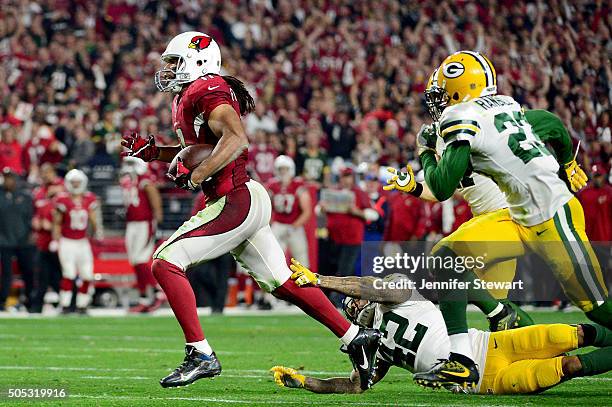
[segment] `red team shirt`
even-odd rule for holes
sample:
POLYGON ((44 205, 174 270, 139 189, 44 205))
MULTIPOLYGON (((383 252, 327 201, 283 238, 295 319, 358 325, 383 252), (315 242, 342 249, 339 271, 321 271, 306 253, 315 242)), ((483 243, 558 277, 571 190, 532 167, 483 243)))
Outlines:
POLYGON ((121 178, 120 183, 123 193, 124 201, 126 208, 126 221, 128 222, 153 221, 153 213, 148 196, 145 190, 146 185, 153 182, 152 176, 149 174, 145 174, 134 177, 130 175, 126 175, 121 178))
MULTIPOLYGON (((328 213, 327 218, 329 235, 331 240, 336 244, 349 245, 358 245, 363 242, 365 230, 365 220, 353 215, 346 213, 328 213)), ((355 193, 355 206, 360 209, 371 208, 369 196, 361 189, 355 187, 351 190, 355 193)))
POLYGON ((67 193, 60 193, 54 200, 55 208, 62 214, 61 227, 61 236, 70 239, 81 239, 86 238, 87 230, 89 222, 89 210, 95 208, 97 204, 97 197, 92 193, 88 191, 78 199, 67 193))
POLYGON ((289 184, 285 186, 278 179, 272 179, 267 188, 271 196, 273 212, 272 217, 272 221, 286 224, 293 224, 302 212, 299 203, 299 194, 306 190, 303 181, 299 177, 292 180, 289 184))
POLYGON ((585 215, 586 231, 589 240, 596 241, 608 241, 612 240, 612 186, 606 184, 598 189, 591 185, 580 192, 579 197, 583 207, 585 215))
MULTIPOLYGON (((173 127, 182 146, 197 144, 217 144, 218 139, 209 127, 207 121, 211 112, 217 107, 223 104, 229 104, 240 115, 239 103, 233 91, 221 76, 215 75, 206 75, 194 81, 182 92, 174 98, 172 109, 173 127)), ((211 179, 202 183, 202 189, 207 201, 214 200, 225 195, 238 186, 246 183, 249 179, 246 167, 248 156, 246 149, 233 161, 213 175, 211 179)))
MULTIPOLYGON (((50 199, 44 198, 45 199, 36 200, 34 204, 35 205, 34 218, 41 222, 45 220, 52 222, 53 218, 54 202, 50 199)), ((51 231, 40 228, 35 230, 35 240, 37 248, 41 251, 48 251, 50 242, 52 241, 51 231)))
POLYGON ((411 195, 402 193, 389 194, 389 215, 386 222, 384 233, 384 241, 406 241, 420 238, 424 235, 426 226, 424 203, 419 199, 411 195))
POLYGON ((248 155, 250 165, 257 176, 260 182, 265 183, 271 180, 274 175, 274 162, 279 153, 276 150, 266 144, 259 145, 251 144, 248 155))

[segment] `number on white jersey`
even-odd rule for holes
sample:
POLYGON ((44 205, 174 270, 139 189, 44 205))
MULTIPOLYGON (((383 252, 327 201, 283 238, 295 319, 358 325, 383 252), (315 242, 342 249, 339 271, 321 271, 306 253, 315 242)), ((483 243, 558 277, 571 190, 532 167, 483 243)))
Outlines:
POLYGON ((382 322, 379 330, 383 332, 386 339, 389 334, 389 325, 393 324, 397 325, 393 339, 395 346, 394 350, 390 349, 381 342, 379 352, 386 358, 393 361, 394 365, 412 369, 414 366, 416 354, 420 344, 428 329, 428 327, 418 323, 409 331, 410 323, 408 319, 391 310, 383 314, 382 322))
POLYGON ((88 223, 88 214, 87 210, 83 209, 73 209, 69 211, 70 221, 70 228, 74 230, 86 230, 88 223))
POLYGON ((295 196, 291 194, 275 194, 273 198, 274 210, 278 213, 283 213, 288 214, 292 213, 295 201, 295 196))

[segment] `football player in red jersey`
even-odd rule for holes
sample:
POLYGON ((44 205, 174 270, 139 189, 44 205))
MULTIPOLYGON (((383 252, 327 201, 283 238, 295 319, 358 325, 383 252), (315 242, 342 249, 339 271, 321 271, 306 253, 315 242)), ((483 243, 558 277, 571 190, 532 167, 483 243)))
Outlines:
POLYGON ((91 291, 93 291, 93 257, 90 244, 87 235, 87 229, 90 224, 95 237, 100 237, 95 211, 98 204, 96 196, 87 190, 88 177, 79 169, 72 169, 65 175, 65 186, 67 193, 63 192, 57 195, 54 200, 55 208, 53 218, 52 241, 49 246, 50 250, 57 250, 62 270, 62 279, 60 283, 60 305, 64 314, 68 313, 72 297, 73 287, 78 274, 81 281, 76 300, 77 312, 85 314, 91 299, 91 291))
POLYGON ((62 179, 58 177, 52 164, 44 162, 40 169, 42 184, 33 190, 32 194, 34 203, 34 214, 32 220, 32 228, 34 232, 37 249, 37 263, 39 271, 39 285, 35 302, 35 312, 41 312, 45 302, 57 304, 59 300, 60 283, 62 274, 57 252, 49 250, 52 239, 52 233, 54 204, 53 197, 64 190, 64 184, 62 179), (47 292, 50 286, 52 291, 47 292))
POLYGON ((363 388, 368 388, 372 380, 374 359, 381 334, 376 330, 362 329, 346 320, 318 288, 301 289, 289 278, 291 273, 285 261, 284 255, 270 228, 271 206, 269 195, 262 185, 250 179, 246 171, 248 142, 240 117, 254 109, 254 102, 242 83, 234 77, 220 75, 221 57, 218 45, 211 37, 199 32, 187 32, 178 35, 171 40, 161 57, 165 65, 156 75, 156 83, 160 91, 169 91, 175 95, 172 107, 173 126, 181 145, 175 146, 156 146, 153 135, 146 140, 134 135, 124 137, 125 154, 148 161, 155 160, 170 162, 183 147, 196 144, 211 144, 215 146, 210 156, 188 174, 171 174, 178 187, 195 190, 200 187, 206 198, 206 207, 186 222, 154 252, 152 269, 167 298, 184 333, 186 341, 186 356, 184 362, 159 383, 165 388, 187 385, 203 377, 212 377, 221 373, 221 365, 204 336, 198 317, 194 293, 185 275, 185 270, 191 265, 215 258, 228 252, 251 274, 262 288, 279 298, 293 303, 330 329, 345 344, 359 372, 363 388))
POLYGON ((156 226, 163 220, 163 216, 161 196, 148 170, 147 163, 136 157, 125 157, 121 170, 122 175, 120 179, 126 210, 126 227, 125 240, 128 259, 134 269, 138 288, 140 296, 138 304, 130 309, 130 312, 141 313, 153 311, 163 304, 163 299, 156 291, 157 283, 151 272, 151 257, 154 250, 156 226), (152 291, 153 299, 148 297, 148 291, 152 291))
POLYGON ((302 264, 308 263, 308 245, 304 225, 309 219, 312 213, 312 208, 310 195, 300 177, 295 177, 295 165, 293 160, 284 154, 276 158, 274 162, 275 178, 272 179, 267 188, 271 196, 272 204, 272 231, 285 252, 288 247, 293 258, 303 259, 302 264))

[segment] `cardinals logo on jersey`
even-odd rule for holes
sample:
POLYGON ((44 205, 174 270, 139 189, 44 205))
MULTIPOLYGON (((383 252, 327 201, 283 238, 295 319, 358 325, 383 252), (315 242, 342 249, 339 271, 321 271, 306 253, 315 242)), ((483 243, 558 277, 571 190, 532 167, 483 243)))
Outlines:
POLYGON ((202 50, 203 50, 209 46, 212 40, 212 38, 207 36, 196 36, 192 38, 188 47, 189 48, 197 50, 198 52, 202 50))

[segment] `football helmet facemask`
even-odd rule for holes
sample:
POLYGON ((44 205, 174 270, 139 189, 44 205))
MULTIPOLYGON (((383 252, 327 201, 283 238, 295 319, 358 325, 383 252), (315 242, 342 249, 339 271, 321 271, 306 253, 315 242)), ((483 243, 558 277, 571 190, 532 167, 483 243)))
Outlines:
POLYGON ((425 92, 426 102, 433 119, 437 121, 445 107, 450 106, 483 96, 495 95, 497 91, 496 71, 490 61, 483 55, 477 52, 469 51, 459 51, 447 57, 442 63, 439 68, 435 70, 431 77, 425 92))
POLYGON ((376 303, 369 301, 361 300, 346 296, 343 302, 343 310, 349 321, 366 328, 370 328, 373 326, 376 303))

